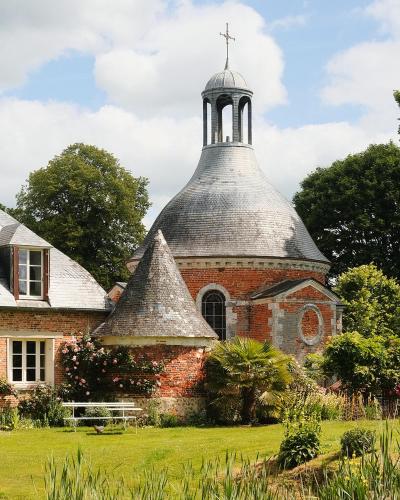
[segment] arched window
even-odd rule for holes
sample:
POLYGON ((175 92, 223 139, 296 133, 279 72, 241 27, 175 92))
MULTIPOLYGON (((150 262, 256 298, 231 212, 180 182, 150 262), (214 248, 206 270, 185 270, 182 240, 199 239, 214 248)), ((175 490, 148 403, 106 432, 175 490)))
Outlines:
POLYGON ((211 290, 206 292, 202 298, 202 314, 204 318, 217 334, 220 340, 226 340, 226 312, 225 297, 219 290, 211 290))

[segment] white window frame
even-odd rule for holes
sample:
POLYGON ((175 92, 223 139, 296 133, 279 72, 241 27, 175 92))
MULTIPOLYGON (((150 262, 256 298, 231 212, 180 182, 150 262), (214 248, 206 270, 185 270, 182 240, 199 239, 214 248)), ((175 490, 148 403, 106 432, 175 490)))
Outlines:
POLYGON ((24 336, 12 337, 7 337, 7 367, 8 381, 18 389, 28 389, 37 385, 44 384, 54 385, 55 340, 54 337, 45 336, 41 338, 36 336, 32 337, 29 335, 22 335, 24 336), (26 381, 26 346, 28 341, 32 341, 36 342, 36 381, 26 381), (13 381, 13 341, 22 341, 22 381, 13 381), (45 341, 45 381, 40 381, 40 342, 45 341))
POLYGON ((19 247, 18 252, 18 283, 17 283, 19 299, 24 300, 43 300, 44 296, 44 253, 43 249, 39 248, 31 247, 19 247), (30 285, 31 281, 37 282, 37 281, 29 279, 30 261, 30 251, 40 252, 41 256, 41 265, 40 263, 41 273, 40 279, 41 287, 41 295, 30 295, 30 285), (25 280, 21 280, 19 271, 20 265, 20 255, 21 251, 27 251, 27 260, 26 264, 21 264, 26 266, 27 274, 26 281, 27 285, 27 294, 21 294, 19 287, 20 281, 25 281, 25 280))

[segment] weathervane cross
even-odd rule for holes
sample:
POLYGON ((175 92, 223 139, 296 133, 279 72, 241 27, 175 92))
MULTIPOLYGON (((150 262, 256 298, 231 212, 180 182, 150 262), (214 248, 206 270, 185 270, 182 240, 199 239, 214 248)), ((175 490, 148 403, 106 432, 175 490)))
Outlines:
POLYGON ((235 40, 235 38, 230 35, 229 32, 229 23, 226 23, 226 31, 225 33, 221 33, 220 31, 220 35, 224 37, 226 41, 226 59, 225 70, 227 70, 229 66, 229 44, 230 40, 236 41, 235 40))

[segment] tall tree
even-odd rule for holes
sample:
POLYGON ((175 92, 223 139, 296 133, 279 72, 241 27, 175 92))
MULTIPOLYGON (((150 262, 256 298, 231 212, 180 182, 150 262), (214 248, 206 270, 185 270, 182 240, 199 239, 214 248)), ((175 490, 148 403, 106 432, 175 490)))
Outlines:
MULTIPOLYGON (((399 90, 395 90, 393 94, 396 102, 397 102, 397 103, 400 108, 400 92, 399 90)), ((400 135, 400 124, 398 128, 398 132, 400 135)), ((399 119, 400 121, 400 118, 399 119)))
POLYGON ((357 331, 365 337, 379 335, 383 337, 394 336, 400 337, 400 285, 396 279, 386 277, 381 270, 370 264, 353 268, 340 275, 334 290, 345 306, 345 312, 343 320, 343 327, 345 331, 357 331))
POLYGON ((134 176, 120 165, 119 161, 110 153, 94 146, 77 143, 66 148, 61 154, 50 161, 47 166, 31 173, 26 185, 22 187, 17 197, 17 205, 13 215, 35 232, 82 265, 107 289, 116 281, 126 279, 128 275, 125 263, 146 234, 142 220, 149 206, 147 187, 148 179, 134 176))
POLYGON ((295 206, 319 248, 333 263, 331 272, 334 277, 349 268, 373 262, 389 276, 400 277, 400 148, 391 142, 387 144, 371 145, 362 153, 350 155, 343 160, 335 161, 329 168, 319 168, 305 178, 301 184, 301 190, 294 195, 295 206))

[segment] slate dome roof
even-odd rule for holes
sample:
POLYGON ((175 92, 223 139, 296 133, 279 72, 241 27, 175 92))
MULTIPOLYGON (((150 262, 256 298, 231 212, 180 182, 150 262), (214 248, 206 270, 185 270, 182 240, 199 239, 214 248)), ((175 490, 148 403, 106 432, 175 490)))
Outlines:
POLYGON ((268 181, 257 163, 254 152, 251 146, 239 143, 217 143, 203 148, 198 167, 189 182, 164 208, 154 223, 143 244, 135 253, 131 260, 135 261, 141 258, 146 247, 153 239, 157 231, 161 229, 174 257, 219 257, 223 256, 248 257, 267 257, 325 262, 329 262, 318 249, 300 218, 292 206, 268 181))
POLYGON ((214 74, 206 84, 205 91, 224 88, 239 88, 245 90, 250 90, 244 78, 239 72, 233 71, 229 69, 224 70, 214 74))

